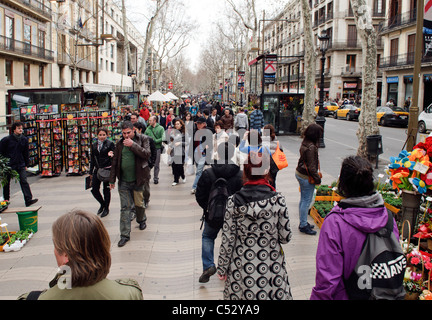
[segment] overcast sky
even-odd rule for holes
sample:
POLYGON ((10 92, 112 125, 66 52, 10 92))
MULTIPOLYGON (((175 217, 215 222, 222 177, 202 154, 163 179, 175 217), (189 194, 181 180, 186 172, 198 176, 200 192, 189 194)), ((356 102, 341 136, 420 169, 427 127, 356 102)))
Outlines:
MULTIPOLYGON (((187 14, 198 23, 199 27, 194 33, 194 38, 187 49, 185 49, 186 55, 191 59, 192 63, 198 59, 203 44, 215 26, 215 22, 224 17, 223 13, 226 7, 226 0, 182 0, 187 9, 187 14)), ((134 15, 134 12, 145 13, 145 1, 139 0, 126 0, 128 17, 141 32, 144 36, 147 23, 145 20, 142 24, 138 21, 143 18, 142 15, 134 15)), ((282 8, 287 1, 275 0, 256 0, 257 10, 258 14, 265 4, 277 1, 282 8)))

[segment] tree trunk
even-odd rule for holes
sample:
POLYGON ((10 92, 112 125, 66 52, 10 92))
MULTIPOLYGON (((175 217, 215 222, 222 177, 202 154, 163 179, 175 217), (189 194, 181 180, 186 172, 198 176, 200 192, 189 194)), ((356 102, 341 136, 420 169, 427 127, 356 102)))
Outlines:
POLYGON ((315 110, 315 75, 316 61, 317 57, 313 40, 313 35, 311 15, 311 9, 309 6, 309 0, 301 0, 303 18, 304 38, 305 56, 304 54, 305 68, 305 75, 306 73, 305 82, 304 107, 302 117, 302 133, 306 128, 307 126, 315 121, 314 108, 315 110))
POLYGON ((357 27, 358 34, 362 43, 362 63, 363 67, 362 72, 362 88, 361 111, 359 118, 359 124, 357 134, 359 145, 357 152, 358 156, 367 157, 367 136, 372 135, 378 135, 380 131, 378 126, 376 114, 377 92, 377 34, 372 24, 371 9, 367 4, 366 0, 350 0, 357 27))

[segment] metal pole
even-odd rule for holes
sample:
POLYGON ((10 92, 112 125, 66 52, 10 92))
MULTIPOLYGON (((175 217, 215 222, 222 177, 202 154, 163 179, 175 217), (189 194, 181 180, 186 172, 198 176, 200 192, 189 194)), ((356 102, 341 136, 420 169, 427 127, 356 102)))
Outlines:
POLYGON ((324 78, 325 58, 326 60, 325 54, 325 50, 320 50, 322 51, 321 64, 321 76, 320 85, 319 104, 319 108, 318 115, 316 118, 316 123, 322 127, 323 129, 323 133, 320 139, 319 143, 319 147, 321 148, 325 148, 324 137, 324 129, 326 120, 324 116, 323 110, 324 100, 324 78))
POLYGON ((421 63, 423 48, 422 50, 423 42, 423 27, 424 5, 424 0, 417 0, 417 26, 416 30, 415 51, 414 71, 413 76, 413 97, 411 105, 409 109, 409 121, 408 128, 407 147, 407 151, 412 151, 416 143, 418 127, 419 99, 419 89, 421 73, 421 63))
POLYGON ((260 109, 262 112, 264 105, 264 88, 265 76, 264 78, 265 66, 266 56, 264 53, 263 57, 262 70, 262 80, 261 87, 262 87, 260 103, 260 109))

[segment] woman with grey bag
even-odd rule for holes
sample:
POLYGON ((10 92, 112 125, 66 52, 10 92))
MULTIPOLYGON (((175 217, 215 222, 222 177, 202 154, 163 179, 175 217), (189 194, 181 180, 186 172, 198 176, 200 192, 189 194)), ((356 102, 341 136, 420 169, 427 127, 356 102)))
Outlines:
POLYGON ((97 174, 99 169, 110 169, 112 160, 114 153, 115 144, 112 141, 108 140, 108 130, 105 128, 99 128, 97 132, 97 141, 92 146, 91 152, 90 175, 92 178, 92 187, 91 192, 96 200, 101 204, 97 214, 103 217, 109 214, 109 207, 111 196, 109 181, 101 181, 101 177, 97 174), (103 184, 103 197, 100 191, 101 184, 103 184))

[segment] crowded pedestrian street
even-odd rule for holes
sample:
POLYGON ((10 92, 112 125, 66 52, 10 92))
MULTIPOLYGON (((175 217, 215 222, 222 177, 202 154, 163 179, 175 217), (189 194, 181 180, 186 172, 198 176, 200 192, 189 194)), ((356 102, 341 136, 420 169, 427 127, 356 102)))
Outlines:
MULTIPOLYGON (((194 176, 187 176, 185 184, 181 183, 171 187, 172 179, 171 169, 166 163, 166 155, 162 155, 160 177, 158 185, 151 183, 151 196, 147 211, 147 228, 141 232, 136 221, 132 222, 131 240, 123 247, 118 247, 120 206, 118 190, 113 190, 109 215, 101 219, 110 234, 112 263, 108 279, 130 278, 135 279, 141 287, 145 300, 222 300, 224 284, 215 274, 208 283, 199 283, 198 279, 202 272, 201 249, 201 221, 202 211, 190 191, 194 176)), ((98 206, 89 190, 84 190, 84 176, 67 176, 63 173, 60 177, 50 178, 40 178, 31 184, 34 196, 40 200, 35 206, 41 206, 38 215, 38 231, 28 243, 18 252, 1 252, 0 263, 0 299, 15 299, 20 295, 29 291, 48 289, 48 284, 55 276, 58 268, 54 257, 51 226, 58 217, 75 208, 87 210, 96 214, 98 206)), ((298 155, 285 150, 289 167, 279 172, 278 179, 278 190, 285 196, 288 209, 292 232, 292 240, 283 246, 293 299, 298 300, 309 299, 315 280, 315 257, 319 231, 316 237, 300 233, 298 229, 299 221, 298 207, 300 194, 298 184, 294 176, 298 155)), ((14 231, 19 230, 17 215, 13 213, 1 213, 2 223, 8 223, 9 230, 14 231)), ((11 208, 24 206, 21 191, 11 194, 11 208)), ((219 256, 220 232, 215 245, 215 257, 219 256)), ((332 181, 335 179, 323 170, 323 181, 332 181)), ((314 224, 312 218, 308 217, 309 224, 314 224)), ((300 142, 300 137, 293 138, 300 142)))

